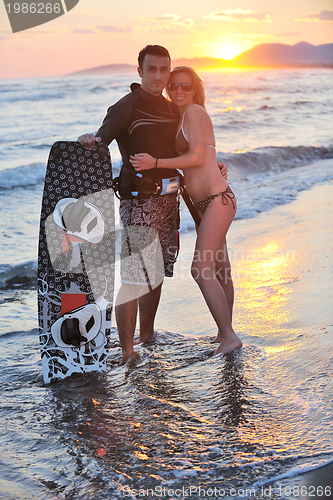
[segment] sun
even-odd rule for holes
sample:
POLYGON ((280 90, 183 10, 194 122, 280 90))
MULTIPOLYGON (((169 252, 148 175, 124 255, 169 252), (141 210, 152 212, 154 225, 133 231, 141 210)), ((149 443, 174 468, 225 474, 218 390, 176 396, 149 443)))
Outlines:
POLYGON ((227 60, 231 60, 241 53, 241 50, 231 43, 222 43, 219 49, 219 56, 223 59, 227 60))

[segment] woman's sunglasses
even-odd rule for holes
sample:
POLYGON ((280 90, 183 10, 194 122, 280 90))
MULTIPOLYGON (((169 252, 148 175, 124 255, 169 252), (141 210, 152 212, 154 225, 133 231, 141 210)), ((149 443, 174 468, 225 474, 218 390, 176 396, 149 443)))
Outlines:
POLYGON ((173 92, 174 91, 175 91, 180 87, 183 92, 189 92, 193 89, 193 85, 189 83, 170 83, 168 86, 169 90, 173 92))

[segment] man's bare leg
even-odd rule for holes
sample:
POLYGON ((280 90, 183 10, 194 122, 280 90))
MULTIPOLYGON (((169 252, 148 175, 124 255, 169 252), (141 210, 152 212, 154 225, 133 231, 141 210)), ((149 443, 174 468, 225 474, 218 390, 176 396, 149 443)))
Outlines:
POLYGON ((163 282, 161 284, 148 293, 138 298, 139 305, 140 325, 140 333, 139 342, 147 342, 153 337, 154 333, 154 322, 160 299, 162 286, 163 282))
POLYGON ((133 341, 136 323, 137 311, 137 299, 132 300, 132 301, 124 303, 115 307, 116 320, 118 329, 118 333, 121 346, 122 350, 122 359, 125 364, 135 353, 133 347, 133 341))
POLYGON ((130 285, 122 284, 117 295, 115 310, 116 319, 119 338, 122 350, 122 358, 125 363, 135 354, 133 346, 134 333, 135 331, 138 306, 138 302, 137 298, 138 294, 138 287, 130 285))

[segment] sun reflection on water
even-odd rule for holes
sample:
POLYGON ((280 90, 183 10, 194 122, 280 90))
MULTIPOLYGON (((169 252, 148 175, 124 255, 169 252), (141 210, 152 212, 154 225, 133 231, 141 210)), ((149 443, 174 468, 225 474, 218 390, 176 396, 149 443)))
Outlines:
POLYGON ((292 314, 287 305, 291 289, 287 285, 297 280, 294 267, 295 253, 282 250, 277 241, 271 241, 262 247, 256 248, 250 251, 235 254, 233 261, 233 272, 236 288, 239 292, 237 299, 239 308, 244 310, 244 314, 238 314, 241 329, 248 330, 250 325, 251 330, 257 329, 258 332, 270 334, 289 322, 292 314))

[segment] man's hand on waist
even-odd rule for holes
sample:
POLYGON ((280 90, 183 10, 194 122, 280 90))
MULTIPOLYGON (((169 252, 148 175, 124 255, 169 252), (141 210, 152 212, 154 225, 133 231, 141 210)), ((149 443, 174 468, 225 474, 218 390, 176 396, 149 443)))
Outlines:
POLYGON ((218 160, 217 159, 217 164, 219 169, 220 169, 221 174, 227 182, 228 180, 228 166, 224 163, 218 160))

